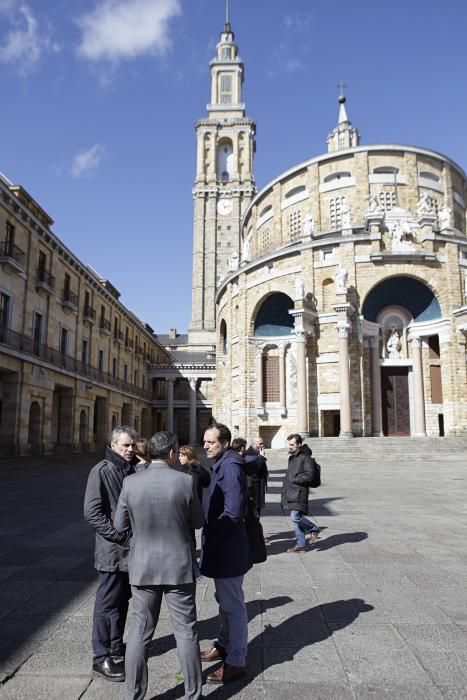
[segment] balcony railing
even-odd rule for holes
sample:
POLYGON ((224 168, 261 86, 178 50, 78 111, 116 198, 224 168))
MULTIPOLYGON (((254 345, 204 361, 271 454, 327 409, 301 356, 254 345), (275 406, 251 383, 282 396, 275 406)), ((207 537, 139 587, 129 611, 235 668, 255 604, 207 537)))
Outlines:
POLYGON ((5 258, 10 260, 14 262, 18 266, 24 270, 25 264, 25 253, 10 241, 5 240, 5 241, 0 242, 0 258, 5 258))
POLYGON ((110 335, 111 333, 111 321, 101 317, 99 323, 99 330, 110 335))
POLYGON ((36 286, 45 288, 49 291, 53 291, 55 287, 55 279, 53 275, 44 269, 38 268, 37 273, 36 282, 36 286))
POLYGON ((134 344, 132 339, 128 339, 126 340, 125 341, 125 347, 128 349, 133 350, 134 344))
POLYGON ((113 335, 114 341, 118 343, 122 343, 124 339, 124 336, 122 331, 118 330, 114 330, 114 334, 113 335))
POLYGON ((89 364, 80 361, 73 357, 40 343, 33 339, 5 328, 0 329, 0 344, 26 354, 40 358, 44 362, 51 364, 56 368, 61 368, 76 373, 85 378, 117 388, 125 392, 151 401, 152 395, 150 390, 135 386, 108 373, 104 372, 89 364))
POLYGON ((96 311, 89 305, 85 304, 83 308, 83 320, 87 321, 91 323, 95 323, 96 319, 96 311))
POLYGON ((78 309, 79 303, 79 298, 77 294, 73 293, 70 289, 64 288, 62 295, 62 301, 63 305, 68 307, 75 311, 79 310, 78 309))

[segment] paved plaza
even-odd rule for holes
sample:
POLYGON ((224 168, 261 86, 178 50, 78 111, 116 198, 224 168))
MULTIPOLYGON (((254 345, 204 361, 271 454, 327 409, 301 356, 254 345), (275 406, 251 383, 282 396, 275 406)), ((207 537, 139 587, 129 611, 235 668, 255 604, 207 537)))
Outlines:
MULTIPOLYGON (((249 619, 249 679, 225 687, 205 686, 204 694, 212 700, 232 698, 277 700, 312 699, 467 699, 467 463, 464 457, 397 462, 351 460, 353 441, 348 442, 348 458, 323 461, 323 484, 312 499, 312 514, 325 531, 311 550, 302 555, 286 554, 293 541, 289 522, 280 511, 279 501, 285 456, 270 454, 272 469, 267 509, 263 522, 269 545, 268 562, 255 567, 244 579, 249 619)), ((90 700, 123 698, 123 685, 91 678, 90 636, 95 576, 93 565, 93 533, 82 517, 82 502, 87 475, 94 457, 86 456, 0 462, 1 514, 0 567, 0 700, 90 700)), ((150 650, 150 685, 147 697, 167 700, 184 696, 171 626, 165 610, 150 650)), ((217 612, 211 581, 202 578, 198 585, 199 637, 203 648, 215 637, 217 612)))

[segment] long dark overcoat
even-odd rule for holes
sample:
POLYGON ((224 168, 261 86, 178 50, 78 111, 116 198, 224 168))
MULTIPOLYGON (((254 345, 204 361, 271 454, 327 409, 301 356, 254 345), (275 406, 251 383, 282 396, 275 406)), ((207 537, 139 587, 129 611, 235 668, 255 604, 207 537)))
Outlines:
POLYGON ((202 533, 202 545, 200 563, 200 570, 203 575, 213 578, 229 578, 245 574, 253 565, 244 520, 247 495, 247 483, 243 465, 243 458, 237 453, 228 449, 213 466, 211 472, 211 481, 208 494, 204 501, 205 524, 202 533))
POLYGON ((308 515, 308 509, 309 487, 312 482, 314 466, 310 448, 306 445, 301 445, 300 448, 289 456, 288 467, 283 483, 281 497, 281 504, 284 509, 289 510, 296 510, 308 515))

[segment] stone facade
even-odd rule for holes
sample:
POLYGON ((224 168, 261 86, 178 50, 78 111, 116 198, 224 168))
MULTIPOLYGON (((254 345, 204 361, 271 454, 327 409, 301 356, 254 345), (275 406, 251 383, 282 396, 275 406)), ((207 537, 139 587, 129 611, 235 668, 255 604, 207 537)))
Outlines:
POLYGON ((467 250, 465 203, 467 189, 464 171, 448 158, 425 149, 395 145, 355 146, 310 159, 276 178, 256 195, 243 220, 242 239, 250 235, 252 258, 223 280, 217 291, 218 353, 228 337, 227 349, 218 361, 217 384, 229 389, 216 394, 215 415, 220 420, 235 426, 242 435, 261 434, 274 445, 282 446, 288 433, 297 431, 307 435, 453 435, 465 432, 467 424, 466 329, 467 314, 466 297, 467 250))
POLYGON ((121 423, 130 425, 145 435, 150 435, 152 430, 165 424, 164 410, 153 406, 153 383, 148 374, 151 363, 166 361, 169 355, 157 340, 151 328, 120 303, 118 292, 108 280, 101 279, 91 268, 85 266, 51 231, 52 220, 25 190, 0 177, 0 450, 3 455, 93 449, 106 444, 112 426, 121 423))

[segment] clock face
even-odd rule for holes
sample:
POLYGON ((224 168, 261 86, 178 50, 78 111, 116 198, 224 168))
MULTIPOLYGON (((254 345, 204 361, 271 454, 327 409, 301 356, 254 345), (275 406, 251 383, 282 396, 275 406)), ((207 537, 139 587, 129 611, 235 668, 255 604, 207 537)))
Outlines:
POLYGON ((232 212, 233 208, 233 205, 231 200, 226 198, 222 198, 218 201, 217 206, 217 210, 220 215, 224 216, 228 215, 232 212))

